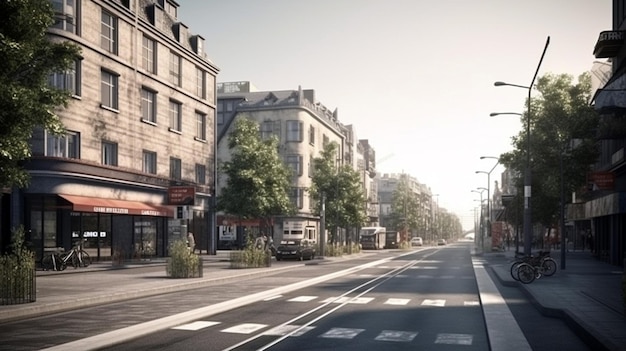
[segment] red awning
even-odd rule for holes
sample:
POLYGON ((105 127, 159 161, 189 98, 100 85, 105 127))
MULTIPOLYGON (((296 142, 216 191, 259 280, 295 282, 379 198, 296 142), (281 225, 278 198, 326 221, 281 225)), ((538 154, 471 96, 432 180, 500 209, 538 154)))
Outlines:
POLYGON ((114 214, 135 215, 166 217, 174 217, 174 213, 173 210, 167 207, 140 202, 90 197, 71 195, 63 195, 59 194, 59 196, 71 203, 73 211, 80 212, 89 212, 114 214))

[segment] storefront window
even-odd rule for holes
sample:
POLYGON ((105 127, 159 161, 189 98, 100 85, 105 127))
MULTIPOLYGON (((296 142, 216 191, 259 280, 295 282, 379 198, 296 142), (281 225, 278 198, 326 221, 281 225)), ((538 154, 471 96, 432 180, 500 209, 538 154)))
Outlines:
POLYGON ((157 222, 157 218, 139 217, 135 223, 134 236, 134 248, 136 258, 151 257, 156 255, 156 244, 157 222))

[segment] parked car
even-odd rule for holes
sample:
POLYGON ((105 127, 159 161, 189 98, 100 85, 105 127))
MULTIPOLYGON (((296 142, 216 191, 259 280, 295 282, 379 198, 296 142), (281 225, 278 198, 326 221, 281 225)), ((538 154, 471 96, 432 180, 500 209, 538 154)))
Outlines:
POLYGON ((314 259, 315 255, 315 249, 314 245, 310 241, 306 239, 300 240, 293 240, 281 241, 280 245, 276 249, 275 257, 277 261, 284 259, 291 258, 299 260, 303 260, 305 259, 310 260, 314 259))
POLYGON ((437 244, 439 246, 446 245, 447 243, 445 239, 438 239, 437 244))
POLYGON ((421 237, 413 237, 410 242, 411 244, 411 246, 423 246, 423 241, 421 237))

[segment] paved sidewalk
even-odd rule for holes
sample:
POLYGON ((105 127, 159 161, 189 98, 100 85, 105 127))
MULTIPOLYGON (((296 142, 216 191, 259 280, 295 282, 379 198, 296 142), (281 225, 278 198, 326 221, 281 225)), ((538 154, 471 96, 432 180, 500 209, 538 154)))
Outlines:
POLYGON ((626 321, 621 293, 621 282, 623 271, 622 267, 613 266, 597 260, 588 252, 567 252, 565 258, 565 270, 561 270, 560 250, 553 250, 550 255, 556 260, 558 269, 556 275, 549 277, 542 277, 530 284, 523 284, 514 280, 510 274, 510 263, 514 256, 514 251, 509 251, 483 254, 483 258, 487 261, 502 284, 520 287, 542 314, 564 319, 568 326, 591 345, 594 350, 626 350, 626 321))

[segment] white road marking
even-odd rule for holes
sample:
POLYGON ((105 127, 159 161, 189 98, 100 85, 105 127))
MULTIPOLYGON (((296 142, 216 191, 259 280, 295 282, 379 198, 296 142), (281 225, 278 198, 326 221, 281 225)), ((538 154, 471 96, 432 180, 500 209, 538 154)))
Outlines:
POLYGON ((353 304, 366 304, 374 300, 374 298, 366 297, 357 297, 359 298, 354 298, 349 300, 348 303, 353 304))
POLYGON ((452 334, 442 333, 437 335, 435 342, 435 344, 443 344, 464 345, 472 345, 473 341, 473 335, 467 334, 452 334))
POLYGON ((291 337, 298 337, 315 328, 310 326, 304 327, 297 325, 281 325, 267 331, 263 333, 263 335, 280 336, 288 335, 291 337), (295 332, 293 331, 298 330, 295 332))
POLYGON ((300 296, 287 300, 289 302, 308 302, 314 300, 318 298, 317 296, 300 296))
POLYGON ((283 295, 274 295, 276 296, 272 296, 265 299, 262 301, 270 301, 283 297, 283 295))
POLYGON ((325 338, 348 339, 352 339, 358 335, 360 333, 364 331, 364 329, 344 328, 333 328, 328 331, 320 336, 320 337, 325 338))
POLYGON ((394 305, 407 305, 410 300, 410 299, 391 298, 389 298, 385 303, 385 304, 394 305))
POLYGON ((438 299, 426 299, 420 304, 423 306, 432 306, 441 307, 445 306, 446 300, 438 299))
POLYGON ((478 301, 464 301, 464 305, 467 306, 479 306, 480 304, 480 302, 478 301))
POLYGON ((184 330, 195 331, 202 329, 219 324, 222 322, 206 321, 198 321, 190 323, 174 327, 172 329, 180 330, 184 330))
POLYGON ((401 331, 383 330, 374 340, 381 341, 404 342, 409 342, 413 340, 418 334, 418 332, 401 331))
POLYGON ((225 329, 221 330, 222 332, 229 333, 246 334, 250 334, 255 332, 263 328, 267 327, 268 326, 264 324, 248 323, 244 323, 225 329))

